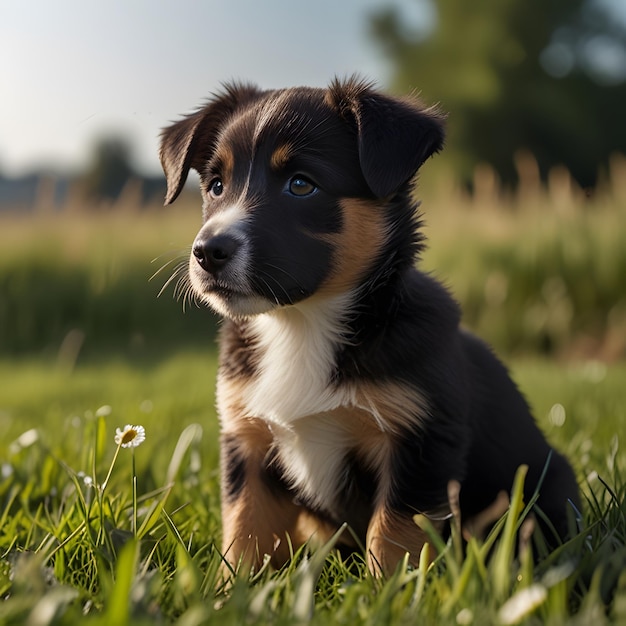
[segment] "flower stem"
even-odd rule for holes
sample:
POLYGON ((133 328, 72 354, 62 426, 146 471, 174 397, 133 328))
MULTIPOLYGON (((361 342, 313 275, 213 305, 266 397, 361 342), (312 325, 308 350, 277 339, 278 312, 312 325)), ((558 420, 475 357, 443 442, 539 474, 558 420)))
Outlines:
POLYGON ((132 473, 133 513, 132 528, 133 534, 136 539, 137 536, 137 479, 135 465, 135 458, 134 447, 132 450, 132 473))
POLYGON ((118 455, 121 448, 121 442, 117 447, 111 464, 105 479, 100 488, 101 493, 103 494, 105 490, 109 480, 118 455))
POLYGON ((104 493, 109 480, 118 455, 121 447, 121 442, 117 447, 106 477, 102 484, 97 487, 97 496, 99 503, 99 507, 100 527, 98 531, 97 545, 100 545, 104 536, 104 493))

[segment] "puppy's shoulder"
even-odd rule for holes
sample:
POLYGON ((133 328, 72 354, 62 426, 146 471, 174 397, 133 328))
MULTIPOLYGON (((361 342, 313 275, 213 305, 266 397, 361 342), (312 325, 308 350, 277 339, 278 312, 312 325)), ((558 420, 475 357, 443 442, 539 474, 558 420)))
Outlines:
POLYGON ((372 379, 401 379, 413 381, 421 381, 432 378, 432 372, 440 371, 458 361, 461 349, 459 338, 460 308, 448 290, 433 277, 414 268, 410 268, 390 281, 385 287, 380 289, 361 310, 361 314, 353 319, 355 335, 359 340, 347 346, 341 356, 339 371, 348 378, 357 378, 365 374, 372 379))
POLYGON ((461 315, 461 310, 459 305, 445 285, 431 274, 419 270, 415 268, 410 268, 403 275, 398 287, 397 294, 401 310, 406 318, 423 327, 427 323, 456 332, 459 326, 461 315))

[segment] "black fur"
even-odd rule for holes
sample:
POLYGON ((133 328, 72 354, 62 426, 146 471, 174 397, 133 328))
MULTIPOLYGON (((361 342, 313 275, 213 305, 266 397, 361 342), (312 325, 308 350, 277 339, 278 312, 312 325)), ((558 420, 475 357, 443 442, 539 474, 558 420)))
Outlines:
POLYGON ((233 500, 241 493, 245 480, 245 469, 246 459, 240 450, 238 442, 234 437, 230 437, 226 435, 222 439, 222 466, 223 470, 222 475, 223 479, 222 484, 222 497, 228 500, 233 500))

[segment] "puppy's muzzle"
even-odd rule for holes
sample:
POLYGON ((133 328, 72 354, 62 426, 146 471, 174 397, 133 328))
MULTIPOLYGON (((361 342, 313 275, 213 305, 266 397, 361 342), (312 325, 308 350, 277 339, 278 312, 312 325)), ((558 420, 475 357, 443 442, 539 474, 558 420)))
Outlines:
POLYGON ((232 236, 225 234, 219 234, 214 236, 210 236, 206 238, 196 239, 192 249, 193 254, 202 269, 210 274, 215 275, 225 268, 235 255, 240 246, 240 242, 232 236))

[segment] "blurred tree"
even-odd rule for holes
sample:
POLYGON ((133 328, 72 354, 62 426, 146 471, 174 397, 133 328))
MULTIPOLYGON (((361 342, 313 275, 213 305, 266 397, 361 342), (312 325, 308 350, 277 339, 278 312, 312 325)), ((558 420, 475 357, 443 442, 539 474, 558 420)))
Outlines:
POLYGON ((392 88, 401 91, 418 88, 427 102, 440 102, 443 109, 449 113, 447 146, 450 164, 468 181, 477 162, 485 161, 491 164, 506 183, 516 182, 515 155, 520 148, 531 151, 537 160, 543 177, 553 165, 564 164, 582 186, 594 185, 599 170, 613 151, 626 152, 626 124, 622 121, 626 107, 626 15, 618 16, 619 0, 475 0, 471 2, 454 2, 450 0, 414 0, 435 22, 429 32, 413 26, 397 5, 385 8, 371 17, 371 32, 392 64, 392 88), (611 1, 615 2, 615 14, 611 13, 611 1))
POLYGON ((129 144, 124 138, 116 137, 106 137, 97 141, 94 146, 90 164, 83 177, 84 188, 87 196, 93 199, 100 199, 113 200, 117 199, 128 180, 136 176, 131 163, 131 148, 129 144))

